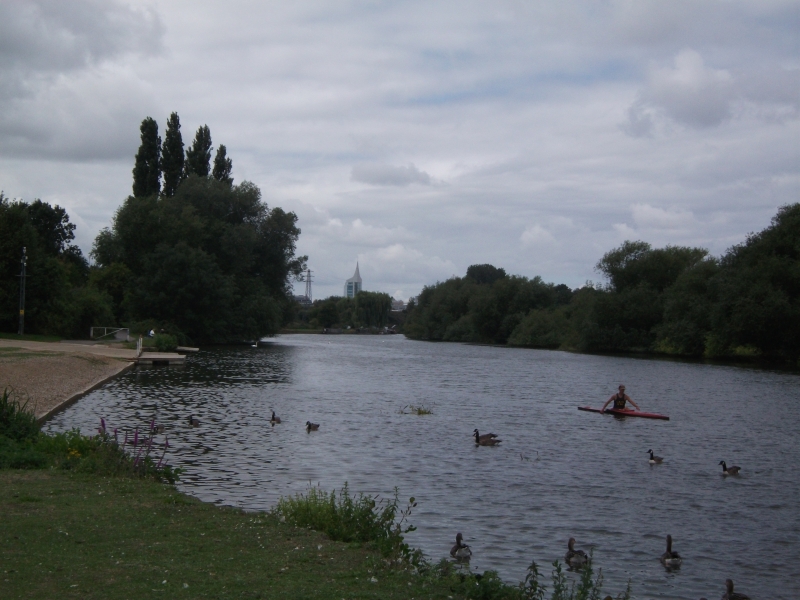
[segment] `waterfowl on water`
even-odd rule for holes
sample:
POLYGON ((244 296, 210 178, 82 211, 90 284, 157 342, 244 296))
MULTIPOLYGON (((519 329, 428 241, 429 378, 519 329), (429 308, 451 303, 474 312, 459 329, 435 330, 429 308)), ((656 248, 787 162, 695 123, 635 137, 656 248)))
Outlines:
POLYGON ((588 556, 583 550, 575 550, 574 548, 575 538, 570 538, 568 542, 568 551, 565 556, 565 562, 572 568, 581 568, 588 560, 588 556))
POLYGON ((281 419, 278 417, 276 415, 274 411, 272 411, 272 415, 270 421, 271 424, 277 424, 281 423, 281 419))
POLYGON ((154 429, 155 433, 159 434, 163 434, 165 430, 165 426, 162 424, 158 424, 154 429))
POLYGON ((726 592, 721 598, 721 600, 750 600, 749 596, 740 593, 734 592, 734 585, 732 579, 726 579, 726 592))
POLYGON ((476 444, 480 446, 494 446, 499 444, 502 440, 495 438, 483 438, 479 437, 476 432, 475 437, 476 444))
POLYGON ((497 434, 491 433, 480 435, 478 429, 476 429, 478 428, 474 429, 474 436, 476 440, 476 442, 480 442, 480 440, 493 439, 498 437, 497 434))
POLYGON ((649 463, 652 464, 659 464, 663 462, 663 457, 658 456, 654 456, 654 454, 652 449, 651 449, 647 451, 650 455, 649 463))
POLYGON ((667 535, 666 542, 667 543, 666 550, 661 556, 660 559, 663 565, 668 568, 672 568, 679 567, 683 561, 677 552, 672 551, 672 540, 671 535, 667 535))
POLYGON ((462 543, 463 537, 461 533, 457 533, 456 540, 456 544, 451 548, 450 553, 451 557, 458 559, 465 560, 469 560, 472 554, 470 549, 468 545, 462 543))
POLYGON ((193 418, 195 417, 191 414, 188 418, 188 424, 192 427, 199 427, 200 423, 199 419, 193 418))
POLYGON ((727 467, 726 462, 721 460, 719 464, 722 468, 723 475, 738 475, 741 469, 739 466, 735 466, 727 467))
POLYGON ((312 423, 308 420, 306 423, 306 428, 308 432, 312 431, 316 431, 319 429, 320 425, 318 424, 312 423))

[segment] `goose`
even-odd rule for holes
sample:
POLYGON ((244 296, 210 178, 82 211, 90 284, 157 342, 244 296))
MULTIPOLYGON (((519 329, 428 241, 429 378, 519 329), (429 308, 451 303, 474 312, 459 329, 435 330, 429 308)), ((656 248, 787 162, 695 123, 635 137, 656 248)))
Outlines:
POLYGON ((306 423, 306 428, 308 432, 312 431, 316 431, 319 429, 320 425, 318 424, 312 423, 308 420, 306 423))
POLYGON ((588 560, 588 556, 583 550, 574 550, 575 538, 570 538, 568 542, 568 551, 565 556, 565 562, 572 568, 581 568, 588 560))
POLYGON ((653 451, 651 448, 648 452, 650 455, 649 463, 652 464, 659 464, 663 462, 663 457, 658 456, 654 456, 653 451))
POLYGON ((475 436, 476 444, 480 446, 494 446, 499 444, 502 440, 495 438, 489 438, 481 439, 476 432, 475 436))
POLYGON ((274 411, 272 411, 270 422, 272 425, 281 423, 281 418, 277 417, 274 411))
POLYGON ((721 600, 750 600, 749 596, 734 591, 734 585, 732 579, 726 579, 726 592, 721 598, 721 600))
POLYGON ((159 434, 163 434, 165 430, 165 426, 162 424, 158 424, 154 429, 155 433, 159 434))
POLYGON ((741 469, 739 466, 735 466, 727 467, 726 462, 724 461, 720 461, 719 465, 721 465, 723 470, 723 475, 738 475, 741 469))
POLYGON ((199 427, 200 423, 199 419, 193 418, 195 417, 191 414, 188 418, 188 422, 189 426, 194 427, 199 427))
POLYGON ((491 433, 480 435, 478 429, 476 429, 478 428, 474 429, 474 435, 477 441, 489 439, 493 439, 498 437, 497 434, 491 433))
POLYGON ((465 560, 469 560, 472 554, 470 549, 468 545, 462 543, 463 537, 461 533, 457 533, 456 540, 456 544, 451 548, 450 553, 451 557, 458 559, 465 560))
POLYGON ((671 535, 667 535, 666 542, 667 542, 666 551, 661 555, 660 559, 663 565, 667 568, 675 568, 680 566, 682 562, 680 555, 676 552, 672 551, 672 540, 671 535))

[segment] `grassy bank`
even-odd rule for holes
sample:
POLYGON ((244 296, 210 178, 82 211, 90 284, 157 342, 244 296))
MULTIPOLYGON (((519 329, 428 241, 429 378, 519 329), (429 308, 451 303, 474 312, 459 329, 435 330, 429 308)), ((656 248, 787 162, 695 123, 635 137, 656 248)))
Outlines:
POLYGON ((0 598, 121 598, 162 596, 182 598, 441 598, 454 597, 447 582, 413 576, 407 571, 385 567, 380 554, 366 545, 333 542, 323 534, 279 522, 278 517, 251 513, 202 503, 176 492, 174 487, 147 480, 52 471, 25 471, 1 470, 0 475, 0 563, 0 598))

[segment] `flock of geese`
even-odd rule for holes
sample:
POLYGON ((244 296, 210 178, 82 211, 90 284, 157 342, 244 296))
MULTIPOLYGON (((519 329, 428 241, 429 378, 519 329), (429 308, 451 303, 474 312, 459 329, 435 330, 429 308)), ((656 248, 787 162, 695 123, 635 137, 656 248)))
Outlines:
MULTIPOLYGON (((587 562, 589 557, 583 550, 574 549, 575 538, 569 538, 568 543, 568 549, 563 561, 573 570, 577 570, 583 567, 587 562)), ((660 561, 667 570, 677 569, 682 563, 682 559, 678 552, 672 550, 672 535, 666 535, 666 550, 660 557, 660 561)), ((469 546, 463 543, 463 535, 459 532, 456 537, 456 542, 450 551, 450 556, 460 561, 467 561, 472 557, 472 552, 469 546)), ((476 445, 481 446, 494 446, 502 442, 495 433, 483 434, 476 428, 473 432, 476 445)), ((720 600, 750 600, 748 596, 734 591, 734 585, 732 579, 726 579, 726 591, 720 600)), ((720 461, 723 476, 738 475, 742 469, 738 466, 732 466, 728 467, 725 461, 720 461)), ((655 455, 652 449, 648 450, 650 464, 660 464, 664 461, 663 457, 655 455)))
MULTIPOLYGON (((582 550, 574 548, 575 538, 569 538, 568 543, 568 549, 563 561, 573 570, 578 570, 588 562, 589 556, 582 550)), ((666 535, 666 551, 660 556, 660 560, 664 567, 670 570, 678 568, 682 563, 682 559, 678 552, 672 550, 672 535, 666 535)), ((450 550, 450 556, 459 561, 469 561, 472 555, 471 547, 463 542, 463 535, 459 532, 456 536, 456 542, 450 550)), ((475 427, 473 434, 477 446, 496 446, 502 442, 495 433, 480 434, 479 430, 475 427)), ((748 596, 734 591, 734 585, 732 579, 726 579, 726 591, 720 600, 750 600, 748 596)), ((742 469, 738 466, 727 466, 725 461, 720 461, 723 475, 738 475, 742 469)), ((660 464, 664 461, 663 457, 654 455, 653 449, 648 450, 650 464, 660 464)), ((188 416, 188 423, 190 427, 200 427, 200 422, 193 414, 188 416)), ((319 430, 319 424, 306 421, 306 432, 319 430)), ((273 426, 282 422, 273 410, 269 422, 273 426)))
MULTIPOLYGON (((589 557, 585 551, 574 548, 575 538, 569 538, 568 543, 568 549, 564 557, 564 561, 571 570, 579 570, 588 562, 589 557)), ((659 557, 662 564, 669 570, 678 568, 682 563, 682 559, 678 552, 672 550, 672 535, 666 535, 666 551, 659 557)), ((463 542, 463 535, 459 532, 456 536, 456 542, 450 550, 450 556, 459 561, 469 561, 472 555, 471 547, 463 542)), ((734 583, 730 578, 725 581, 726 591, 720 600, 750 600, 749 596, 734 591, 734 583)), ((699 600, 706 600, 704 597, 699 600)))

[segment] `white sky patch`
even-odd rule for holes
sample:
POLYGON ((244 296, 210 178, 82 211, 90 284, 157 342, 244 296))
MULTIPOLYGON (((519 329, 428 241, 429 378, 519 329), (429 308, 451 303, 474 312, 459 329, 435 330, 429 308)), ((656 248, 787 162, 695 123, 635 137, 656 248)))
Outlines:
POLYGON ((634 204, 631 208, 632 215, 635 223, 640 228, 665 229, 686 229, 697 224, 692 211, 672 210, 667 210, 646 204, 634 204))
POLYGON ((431 177, 428 173, 421 171, 412 163, 407 166, 375 165, 357 165, 352 168, 351 175, 351 180, 375 185, 396 186, 407 186, 413 183, 426 185, 430 185, 431 181, 431 177))
POLYGON ((523 246, 527 248, 532 247, 541 247, 550 246, 556 243, 556 239, 549 231, 538 224, 533 224, 535 225, 526 227, 520 237, 520 240, 523 246))

